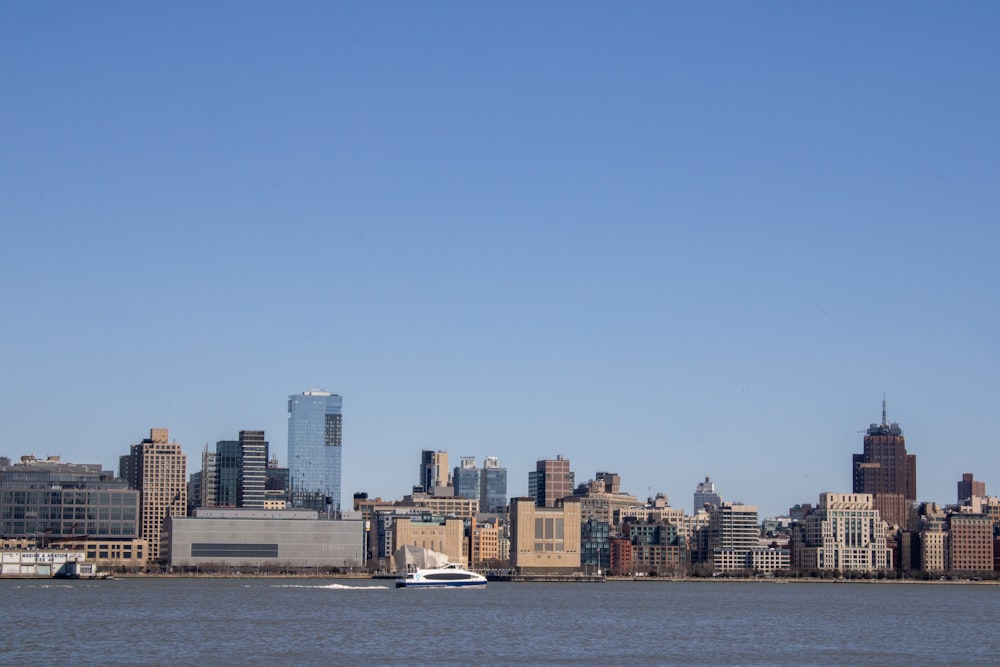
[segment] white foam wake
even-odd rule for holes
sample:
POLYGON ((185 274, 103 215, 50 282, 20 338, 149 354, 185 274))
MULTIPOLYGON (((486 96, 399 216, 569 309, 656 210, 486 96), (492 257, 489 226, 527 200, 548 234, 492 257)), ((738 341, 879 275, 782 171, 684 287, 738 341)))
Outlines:
POLYGON ((377 585, 346 585, 333 583, 335 584, 319 585, 285 584, 275 584, 271 587, 280 588, 299 588, 323 590, 388 590, 389 586, 377 585))

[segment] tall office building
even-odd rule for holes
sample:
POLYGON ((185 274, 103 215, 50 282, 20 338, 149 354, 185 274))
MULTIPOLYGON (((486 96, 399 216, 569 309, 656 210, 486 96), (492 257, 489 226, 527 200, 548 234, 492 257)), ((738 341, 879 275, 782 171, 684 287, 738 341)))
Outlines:
POLYGON ((341 511, 342 396, 326 392, 311 390, 298 395, 290 396, 288 402, 289 421, 288 426, 289 481, 293 506, 325 511, 341 511))
POLYGON ((507 505, 507 469, 500 466, 498 457, 486 457, 483 468, 480 472, 480 511, 490 513, 505 513, 507 505))
POLYGON ((216 472, 215 506, 228 507, 236 507, 238 503, 238 492, 240 473, 240 441, 225 440, 216 442, 215 466, 216 472))
POLYGON ((716 571, 731 571, 751 568, 751 555, 754 549, 759 546, 760 527, 758 521, 758 510, 756 506, 744 505, 740 503, 723 502, 709 511, 709 524, 707 530, 707 546, 716 571))
POLYGON ((537 507, 555 507, 557 500, 571 496, 575 486, 574 474, 570 470, 570 462, 559 454, 555 460, 537 460, 536 465, 536 471, 529 473, 529 496, 534 497, 537 507))
POLYGON ((698 484, 694 493, 693 511, 696 513, 700 510, 720 506, 722 502, 721 496, 716 490, 715 485, 707 475, 704 482, 698 484))
POLYGON ((480 471, 476 465, 476 461, 474 457, 460 457, 461 465, 453 470, 453 483, 456 497, 469 498, 478 498, 480 494, 480 471))
POLYGON ((131 487, 140 491, 140 516, 139 537, 147 540, 150 561, 158 561, 160 554, 160 539, 165 517, 185 517, 187 508, 186 459, 179 444, 169 442, 167 428, 155 428, 150 430, 150 437, 130 446, 130 453, 120 457, 119 475, 126 479, 131 487))
POLYGON ((191 486, 189 492, 189 504, 193 507, 210 507, 217 506, 218 473, 216 452, 210 451, 207 442, 202 455, 202 463, 201 470, 191 475, 191 486))
POLYGON ((420 471, 420 480, 418 486, 424 493, 433 494, 435 489, 450 486, 447 452, 441 451, 423 450, 421 454, 420 471))
POLYGON ((202 456, 202 471, 191 476, 193 481, 197 479, 198 487, 194 492, 193 507, 238 507, 263 508, 268 471, 268 442, 264 440, 264 431, 240 431, 238 441, 217 441, 215 453, 206 448, 202 456))
POLYGON ((906 527, 909 504, 916 501, 916 456, 907 454, 903 433, 898 423, 888 423, 886 416, 886 405, 883 399, 881 424, 871 424, 865 435, 863 453, 853 455, 853 493, 872 494, 875 507, 883 520, 890 525, 906 527))
POLYGON ((264 509, 265 490, 268 474, 268 465, 269 443, 265 440, 264 431, 239 431, 239 481, 237 489, 237 507, 264 509))
POLYGON ((962 480, 957 483, 957 499, 960 504, 970 500, 974 497, 982 497, 986 496, 985 482, 979 481, 975 481, 972 473, 966 473, 962 475, 962 480))

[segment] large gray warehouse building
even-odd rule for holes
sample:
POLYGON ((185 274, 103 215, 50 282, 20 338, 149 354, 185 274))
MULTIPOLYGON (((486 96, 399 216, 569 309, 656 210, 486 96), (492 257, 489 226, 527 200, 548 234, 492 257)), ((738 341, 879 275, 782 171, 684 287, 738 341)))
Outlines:
POLYGON ((361 520, 338 520, 320 519, 317 512, 309 510, 270 510, 231 508, 198 508, 191 518, 169 517, 165 520, 162 553, 166 554, 169 566, 199 566, 212 565, 250 567, 270 566, 298 568, 363 568, 365 564, 364 525, 361 520))

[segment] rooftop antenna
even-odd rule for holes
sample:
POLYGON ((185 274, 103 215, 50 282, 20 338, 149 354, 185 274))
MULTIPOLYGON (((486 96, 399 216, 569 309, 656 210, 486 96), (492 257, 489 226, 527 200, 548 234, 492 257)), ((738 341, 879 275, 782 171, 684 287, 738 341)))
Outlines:
POLYGON ((882 411, 882 425, 888 425, 887 419, 886 412, 886 404, 885 393, 883 394, 882 411))

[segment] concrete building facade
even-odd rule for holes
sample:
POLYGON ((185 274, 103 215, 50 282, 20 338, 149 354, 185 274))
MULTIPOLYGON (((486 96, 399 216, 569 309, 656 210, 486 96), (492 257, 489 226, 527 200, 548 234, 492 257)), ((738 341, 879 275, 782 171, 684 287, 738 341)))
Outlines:
MULTIPOLYGON (((404 546, 415 546, 446 554, 449 562, 468 565, 468 551, 465 541, 464 521, 460 519, 417 515, 396 517, 391 528, 392 535, 393 553, 404 546)), ((401 564, 395 563, 395 568, 398 572, 401 564)))
POLYGON ((494 520, 481 523, 473 519, 469 530, 470 536, 469 542, 470 546, 470 566, 478 567, 497 562, 501 559, 500 550, 500 526, 498 521, 494 520))
POLYGON ((555 507, 536 507, 535 498, 522 497, 511 500, 511 565, 520 574, 558 573, 565 574, 579 572, 581 565, 580 552, 581 532, 580 508, 578 499, 569 498, 559 501, 555 507))
POLYGON ((760 530, 758 520, 758 507, 725 501, 709 511, 709 521, 707 529, 707 553, 710 557, 715 572, 728 572, 749 569, 751 565, 750 558, 752 550, 758 547, 760 530))
POLYGON ((888 527, 875 506, 872 494, 827 493, 820 494, 818 506, 808 515, 793 533, 792 548, 795 558, 794 565, 801 569, 834 570, 857 572, 866 572, 892 569, 893 558, 887 541, 888 527))
POLYGON ((450 487, 450 474, 448 466, 448 454, 444 451, 422 450, 421 455, 418 489, 424 493, 433 494, 437 488, 450 487))
POLYGON ((171 567, 219 566, 249 568, 318 568, 363 569, 365 565, 364 526, 362 520, 339 520, 321 519, 315 510, 271 510, 240 508, 203 508, 196 510, 193 517, 169 517, 164 525, 164 555, 171 567))

